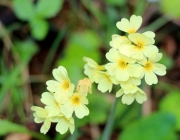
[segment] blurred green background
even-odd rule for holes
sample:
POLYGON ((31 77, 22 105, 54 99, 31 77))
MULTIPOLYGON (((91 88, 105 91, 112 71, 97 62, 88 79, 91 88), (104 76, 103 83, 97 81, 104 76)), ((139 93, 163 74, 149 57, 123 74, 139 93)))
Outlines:
POLYGON ((34 124, 32 113, 30 109, 32 105, 44 106, 40 101, 41 93, 46 91, 45 81, 53 78, 51 73, 52 69, 61 65, 66 67, 71 81, 76 85, 78 80, 84 77, 83 70, 84 63, 82 58, 85 56, 90 57, 95 60, 100 64, 105 64, 107 61, 104 54, 110 49, 109 43, 113 34, 125 35, 115 27, 116 22, 124 18, 128 18, 133 14, 143 16, 143 24, 138 32, 149 31, 154 31, 156 34, 155 40, 158 47, 164 55, 161 61, 168 68, 166 76, 159 78, 159 83, 150 87, 146 86, 143 87, 149 99, 142 105, 137 104, 136 102, 129 106, 123 105, 120 98, 119 98, 114 119, 115 123, 110 140, 180 140, 180 43, 180 0, 83 0, 0 0, 0 139, 5 140, 95 140, 101 139, 101 135, 105 127, 108 116, 111 106, 114 101, 114 93, 102 93, 97 90, 95 84, 93 88, 93 94, 88 95, 89 103, 90 115, 80 120, 77 120, 77 126, 75 134, 70 136, 69 132, 64 135, 61 135, 55 132, 55 126, 53 123, 50 130, 46 135, 39 134, 39 130, 42 124, 34 124))

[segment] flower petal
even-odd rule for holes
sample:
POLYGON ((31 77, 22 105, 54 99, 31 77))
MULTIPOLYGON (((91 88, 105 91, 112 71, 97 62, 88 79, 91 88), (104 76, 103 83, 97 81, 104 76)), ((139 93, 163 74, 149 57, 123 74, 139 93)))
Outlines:
POLYGON ((132 104, 132 103, 134 100, 135 99, 133 94, 124 94, 122 98, 122 103, 125 104, 129 105, 132 104))
POLYGON ((51 123, 49 119, 48 120, 47 118, 41 127, 40 132, 44 134, 46 134, 48 131, 50 127, 51 123))
POLYGON ((78 106, 75 108, 75 115, 79 118, 81 119, 82 118, 85 116, 87 116, 89 113, 89 109, 84 105, 82 104, 78 106))
POLYGON ((153 72, 157 74, 158 75, 162 76, 166 74, 166 68, 163 64, 155 63, 153 68, 153 72))
POLYGON ((152 72, 146 72, 145 75, 145 81, 148 85, 157 84, 158 80, 156 75, 152 72))

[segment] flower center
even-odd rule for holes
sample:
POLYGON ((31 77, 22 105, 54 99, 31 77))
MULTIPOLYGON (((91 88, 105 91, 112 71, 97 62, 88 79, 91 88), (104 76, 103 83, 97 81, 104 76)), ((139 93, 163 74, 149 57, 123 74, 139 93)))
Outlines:
POLYGON ((73 96, 72 96, 71 100, 72 104, 77 105, 79 105, 81 103, 81 99, 79 95, 75 95, 73 96))
POLYGON ((133 47, 138 50, 143 50, 144 48, 144 43, 142 42, 138 42, 137 41, 136 46, 133 47))
POLYGON ((137 31, 133 28, 131 29, 130 29, 127 31, 129 34, 134 33, 137 31))
POLYGON ((127 66, 127 65, 126 61, 122 60, 119 60, 118 65, 121 69, 125 69, 127 66))
POLYGON ((146 62, 144 65, 144 70, 147 71, 151 71, 153 67, 152 63, 150 62, 146 62))
POLYGON ((70 85, 69 81, 63 81, 62 85, 61 85, 64 90, 67 90, 68 89, 70 85))

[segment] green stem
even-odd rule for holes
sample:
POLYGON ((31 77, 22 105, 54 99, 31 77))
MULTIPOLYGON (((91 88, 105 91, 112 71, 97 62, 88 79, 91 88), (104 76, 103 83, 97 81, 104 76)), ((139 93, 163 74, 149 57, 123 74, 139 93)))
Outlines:
POLYGON ((109 140, 112 132, 115 118, 114 119, 115 113, 115 112, 118 100, 116 97, 115 100, 111 108, 110 113, 108 117, 107 123, 106 124, 105 129, 102 135, 102 140, 109 140))
POLYGON ((60 31, 59 32, 56 38, 55 39, 54 43, 53 41, 52 47, 51 47, 49 52, 46 58, 45 63, 43 68, 43 72, 47 72, 49 70, 50 66, 51 62, 52 64, 53 57, 57 50, 59 44, 63 37, 65 33, 65 29, 63 29, 60 31))
POLYGON ((75 115, 73 116, 75 124, 75 129, 73 133, 69 138, 68 140, 77 140, 78 138, 78 132, 77 123, 77 119, 75 115))
POLYGON ((168 21, 166 17, 162 16, 160 17, 156 20, 147 26, 140 30, 142 32, 149 31, 147 30, 151 31, 155 31, 165 25, 168 21))

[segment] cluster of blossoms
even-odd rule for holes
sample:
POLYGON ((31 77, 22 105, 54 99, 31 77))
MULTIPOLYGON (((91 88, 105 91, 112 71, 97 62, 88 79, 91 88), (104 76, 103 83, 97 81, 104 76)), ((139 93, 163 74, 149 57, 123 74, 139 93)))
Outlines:
POLYGON ((35 123, 43 123, 40 131, 45 134, 49 129, 52 121, 53 122, 57 123, 56 127, 56 131, 63 135, 69 128, 71 135, 74 131, 74 120, 72 116, 74 112, 77 118, 82 118, 89 114, 89 110, 86 106, 88 103, 87 94, 91 92, 91 84, 94 82, 98 84, 98 89, 102 92, 111 92, 113 85, 120 85, 120 90, 116 92, 116 97, 122 96, 122 103, 130 105, 135 99, 138 103, 142 103, 147 100, 146 94, 143 90, 138 87, 141 83, 141 81, 144 77, 146 83, 149 85, 156 84, 158 81, 156 74, 162 76, 166 74, 166 67, 158 62, 162 57, 162 55, 154 44, 154 39, 155 35, 152 31, 148 31, 143 33, 136 33, 142 22, 142 17, 133 15, 130 17, 130 21, 124 18, 116 24, 118 29, 129 34, 127 36, 121 36, 116 34, 112 35, 112 39, 110 42, 111 49, 106 53, 106 57, 109 61, 109 63, 102 65, 98 65, 95 61, 90 58, 84 57, 84 60, 86 63, 84 67, 84 73, 89 77, 79 81, 76 89, 74 93, 75 86, 71 82, 69 78, 66 70, 63 66, 59 66, 59 67, 53 70, 53 75, 56 80, 50 80, 46 82, 48 92, 42 93, 41 102, 46 106, 43 108, 34 105, 31 109, 34 111, 35 123))
POLYGON ((87 78, 82 79, 84 80, 79 80, 75 93, 74 90, 75 86, 71 82, 69 78, 66 70, 63 66, 59 66, 58 68, 53 70, 53 75, 56 80, 50 80, 46 82, 48 92, 46 92, 42 93, 41 102, 46 105, 45 106, 44 108, 36 106, 32 106, 32 108, 31 108, 34 112, 35 122, 38 123, 43 123, 42 128, 41 126, 40 132, 46 134, 50 127, 51 123, 52 122, 53 122, 57 123, 56 127, 56 131, 60 133, 60 134, 64 134, 69 128, 71 135, 74 131, 75 127, 74 120, 72 116, 74 111, 75 112, 76 117, 81 119, 89 114, 89 109, 85 106, 88 104, 88 100, 86 97, 88 93, 91 93, 91 81, 87 78))
POLYGON ((138 103, 142 103, 147 100, 146 94, 143 90, 138 87, 141 83, 143 77, 148 85, 156 84, 158 81, 156 74, 162 76, 166 74, 166 67, 158 62, 162 57, 162 55, 154 44, 155 43, 154 39, 155 35, 152 31, 148 31, 143 33, 137 33, 137 29, 138 30, 142 23, 142 17, 138 16, 132 15, 129 20, 124 18, 116 24, 117 28, 122 31, 127 33, 127 36, 121 36, 116 34, 112 35, 112 39, 110 42, 111 49, 106 53, 106 57, 109 63, 102 65, 98 65, 95 61, 90 58, 84 57, 84 61, 86 62, 85 67, 85 74, 89 77, 91 81, 98 84, 98 89, 102 92, 107 92, 107 91, 111 92, 113 85, 120 85, 120 90, 116 92, 116 97, 122 96, 122 103, 130 105, 135 99, 138 103))

